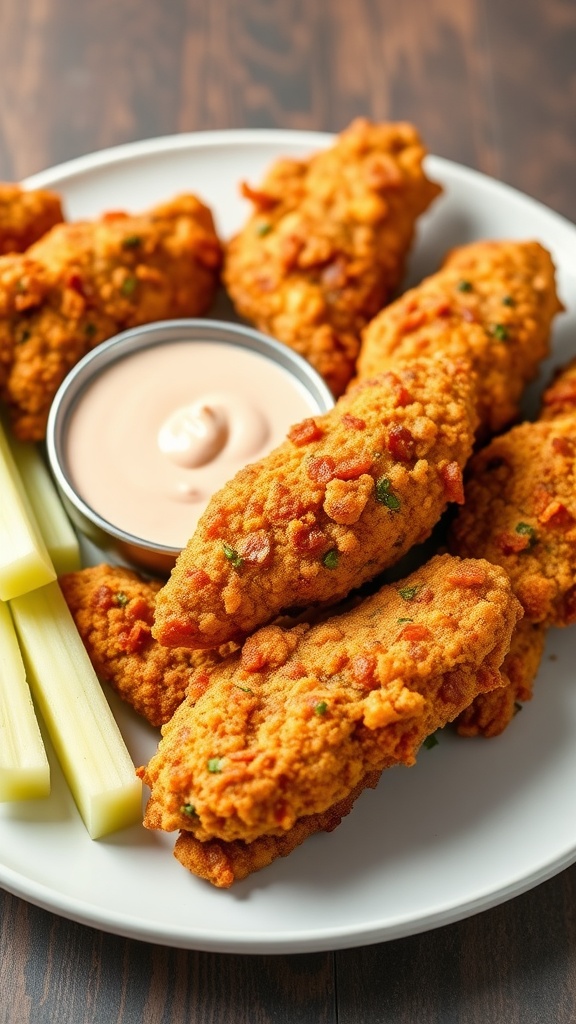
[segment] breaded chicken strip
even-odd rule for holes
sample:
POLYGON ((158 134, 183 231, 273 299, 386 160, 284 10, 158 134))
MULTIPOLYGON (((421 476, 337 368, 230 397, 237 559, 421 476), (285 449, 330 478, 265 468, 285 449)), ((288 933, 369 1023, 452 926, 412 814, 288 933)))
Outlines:
POLYGON ((567 414, 575 415, 576 411, 576 358, 565 366, 557 370, 551 382, 543 393, 541 410, 539 416, 539 420, 549 420, 567 414))
POLYGON ((512 636, 510 649, 501 667, 501 672, 504 679, 508 681, 505 685, 487 693, 479 694, 470 705, 457 718, 457 732, 463 736, 473 736, 482 735, 486 737, 496 736, 503 732, 515 715, 521 705, 532 698, 534 682, 538 672, 543 654, 547 635, 547 627, 540 623, 534 623, 525 617, 517 625, 512 636))
MULTIPOLYGON (((146 580, 127 568, 102 564, 64 575, 58 581, 94 668, 101 680, 108 682, 120 697, 153 725, 158 726, 168 721, 181 702, 196 670, 202 666, 209 667, 221 660, 217 652, 202 653, 185 650, 163 648, 152 639, 151 628, 155 596, 161 585, 160 581, 146 580)), ((201 686, 202 675, 195 675, 194 680, 197 687, 201 686)))
POLYGON ((531 622, 562 626, 576 621, 576 451, 575 418, 565 416, 550 421, 526 422, 495 439, 471 460, 465 492, 465 503, 452 525, 450 550, 464 557, 484 557, 505 569, 510 577, 514 591, 531 622))
POLYGON ((45 190, 26 190, 17 184, 0 182, 0 255, 24 251, 54 226, 64 220, 59 196, 53 192, 45 190))
POLYGON ((58 225, 22 255, 0 257, 0 398, 7 404, 14 432, 21 440, 39 440, 44 436, 49 407, 59 385, 72 366, 91 348, 121 330, 156 320, 197 315, 205 312, 211 302, 217 285, 221 254, 210 211, 193 195, 183 195, 140 216, 109 212, 98 221, 58 225))
POLYGON ((535 241, 479 241, 450 252, 441 270, 407 292, 379 314, 365 329, 358 364, 358 375, 361 380, 394 366, 398 358, 412 358, 440 351, 451 359, 468 358, 479 380, 478 409, 481 436, 496 433, 517 417, 520 400, 526 385, 536 374, 540 363, 548 353, 552 319, 562 308, 556 292, 554 267, 548 252, 535 241))
POLYGON ((310 815, 299 819, 291 829, 279 836, 262 836, 249 843, 238 840, 227 842, 216 840, 201 842, 191 832, 181 831, 174 847, 174 855, 188 871, 220 888, 229 888, 232 884, 269 865, 278 858, 287 856, 310 836, 316 833, 333 831, 351 810, 355 801, 366 788, 376 788, 381 772, 373 772, 368 774, 348 796, 323 813, 310 815))
POLYGON ((354 372, 361 328, 390 300, 402 278, 417 219, 442 189, 427 179, 422 166, 425 150, 417 131, 409 124, 374 124, 358 118, 337 139, 334 145, 307 160, 283 159, 274 164, 258 188, 244 187, 244 195, 253 202, 254 212, 241 232, 228 243, 223 280, 239 314, 303 355, 317 368, 337 396, 342 393, 354 372))
POLYGON ((248 466, 212 498, 191 540, 178 559, 168 584, 158 593, 153 633, 163 645, 211 648, 245 635, 286 609, 336 601, 395 562, 415 544, 427 538, 449 502, 463 500, 461 471, 471 451, 475 424, 473 383, 468 367, 437 358, 415 360, 363 385, 341 398, 328 414, 305 420, 290 429, 287 440, 262 461, 248 466))
POLYGON ((190 830, 199 840, 252 841, 263 835, 283 835, 303 817, 322 813, 348 797, 368 774, 397 763, 411 765, 424 738, 456 717, 481 692, 503 684, 499 670, 521 610, 504 571, 484 561, 462 561, 446 555, 435 558, 400 583, 386 586, 352 611, 312 627, 301 625, 286 631, 275 625, 262 628, 247 640, 243 648, 210 671, 210 685, 197 701, 187 698, 164 729, 158 752, 139 774, 152 791, 143 823, 150 828, 190 830))

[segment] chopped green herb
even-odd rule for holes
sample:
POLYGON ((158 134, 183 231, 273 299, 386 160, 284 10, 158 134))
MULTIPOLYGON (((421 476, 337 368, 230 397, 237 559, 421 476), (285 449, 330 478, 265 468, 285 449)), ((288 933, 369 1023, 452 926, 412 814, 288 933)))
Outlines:
POLYGON ((323 716, 326 712, 328 707, 327 702, 323 701, 316 704, 314 710, 316 715, 323 716))
POLYGON ((124 278, 120 289, 122 294, 127 297, 132 296, 136 288, 137 284, 137 280, 135 276, 131 275, 124 278))
POLYGON ((424 740, 423 745, 426 749, 431 749, 438 745, 439 741, 435 733, 433 733, 424 740))
POLYGON ((503 297, 502 302, 505 306, 511 307, 515 307, 516 303, 516 302, 512 296, 508 295, 507 295, 503 297))
POLYGON ((334 548, 325 553, 322 559, 322 564, 327 568, 332 570, 336 569, 339 563, 339 554, 338 549, 334 548))
POLYGON ((139 247, 141 244, 142 240, 141 236, 137 235, 130 235, 125 238, 122 243, 122 247, 125 249, 133 249, 139 247))
POLYGON ((406 617, 401 617, 397 619, 397 623, 399 624, 406 623, 410 623, 414 621, 412 618, 406 617))
POLYGON ((470 281, 466 280, 461 280, 457 285, 457 290, 466 293, 472 291, 472 285, 470 281))
POLYGON ((121 607, 125 607, 129 603, 129 599, 125 593, 120 591, 114 595, 114 602, 121 607))
POLYGON ((492 335, 500 341, 504 341, 508 339, 508 331, 506 327, 502 324, 499 323, 492 325, 491 330, 492 335))
POLYGON ((193 804, 187 803, 180 807, 180 812, 185 815, 189 817, 198 817, 197 812, 193 804))
POLYGON ((414 585, 401 588, 397 591, 404 600, 413 600, 421 588, 419 585, 414 585))
POLYGON ((235 687, 239 689, 243 692, 251 694, 253 693, 253 690, 248 687, 241 686, 240 684, 235 684, 235 687))
POLYGON ((236 570, 241 568, 244 560, 234 548, 225 542, 222 542, 223 553, 228 560, 236 570))
POLYGON ((258 236, 262 237, 268 234, 272 230, 272 226, 269 222, 263 221, 256 225, 255 231, 258 236))
POLYGON ((537 542, 537 534, 535 529, 529 524, 525 522, 519 522, 515 528, 515 532, 521 535, 529 537, 529 546, 531 547, 537 542))
POLYGON ((398 497, 390 490, 391 486, 390 480, 386 477, 381 477, 376 482, 376 498, 379 503, 383 504, 392 511, 397 511, 401 508, 401 503, 398 497))
POLYGON ((93 338, 97 331, 96 325, 92 322, 87 322, 84 327, 84 332, 87 338, 93 338))
POLYGON ((207 760, 207 766, 209 773, 220 773, 222 770, 222 759, 217 757, 207 760))

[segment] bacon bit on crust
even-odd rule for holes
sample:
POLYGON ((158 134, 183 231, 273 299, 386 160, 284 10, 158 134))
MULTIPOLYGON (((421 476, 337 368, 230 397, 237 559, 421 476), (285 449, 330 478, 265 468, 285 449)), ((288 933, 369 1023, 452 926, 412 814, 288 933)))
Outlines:
POLYGON ((375 679, 376 659, 374 655, 368 654, 360 654, 353 658, 351 662, 351 671, 355 681, 366 688, 371 689, 379 684, 375 679))
POLYGON ((464 566, 448 576, 448 582, 454 586, 459 586, 467 588, 477 587, 485 585, 486 581, 486 571, 480 566, 464 566))
POLYGON ((390 453, 396 461, 408 462, 413 458, 415 445, 415 441, 409 430, 401 424, 392 424, 388 433, 387 446, 390 453))
POLYGON ((342 417, 341 421, 343 425, 351 429, 360 430, 364 430, 366 427, 366 421, 347 412, 342 417))
POLYGON ((530 547, 530 537, 526 534, 520 534, 516 532, 504 531, 495 538, 495 543, 499 550, 505 555, 511 555, 519 553, 526 550, 530 547))
POLYGON ((307 474, 315 483, 326 483, 334 476, 335 460, 329 456, 323 456, 310 459, 307 465, 307 474))
POLYGON ((433 634, 431 632, 427 627, 419 624, 406 624, 399 633, 397 638, 398 640, 417 641, 427 640, 431 639, 433 634))
POLYGON ((186 647, 196 636, 198 631, 195 625, 189 621, 174 619, 162 626, 162 638, 161 642, 167 646, 174 647, 186 647))
POLYGON ((447 500, 460 504, 464 504, 464 492, 461 467, 456 462, 452 462, 440 468, 439 472, 444 488, 447 500))
POLYGON ((571 526, 574 522, 574 518, 565 505, 557 499, 553 499, 542 513, 538 517, 540 523, 548 526, 561 528, 571 526))
MULTIPOLYGON (((554 437, 551 441, 552 448, 555 453, 563 456, 570 457, 574 455, 574 443, 570 438, 564 437, 554 437)), ((575 393, 575 402, 576 400, 576 391, 575 393)))
POLYGON ((341 460, 334 466, 333 477, 342 480, 354 480, 369 472, 373 464, 373 459, 368 457, 354 459, 350 458, 341 460))
POLYGON ((249 534, 238 542, 237 549, 240 556, 248 563, 260 565, 265 565, 269 563, 271 556, 271 543, 269 535, 263 529, 249 534))
POLYGON ((186 575, 194 589, 199 590, 208 586, 212 583, 210 576, 202 569, 191 568, 186 571, 186 575))
POLYGON ((316 422, 314 418, 308 418, 291 427, 287 435, 288 439, 294 444, 299 447, 303 446, 322 437, 324 432, 321 426, 316 422))
POLYGON ((303 523, 297 523, 292 534, 292 542, 298 551, 312 555, 318 555, 326 546, 328 539, 321 529, 316 525, 309 526, 303 523))

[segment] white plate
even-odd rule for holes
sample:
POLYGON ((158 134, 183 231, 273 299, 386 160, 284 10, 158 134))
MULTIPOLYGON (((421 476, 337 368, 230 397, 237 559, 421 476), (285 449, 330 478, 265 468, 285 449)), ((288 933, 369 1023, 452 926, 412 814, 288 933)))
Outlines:
MULTIPOLYGON (((573 634, 567 630, 551 632, 534 701, 526 706, 503 737, 491 740, 464 740, 444 733, 437 748, 422 751, 417 767, 386 772, 377 791, 365 793, 336 833, 314 836, 291 855, 227 891, 219 891, 189 875, 171 856, 173 838, 137 827, 96 843, 89 840, 56 764, 53 768, 53 793, 49 801, 0 807, 0 885, 25 899, 64 916, 115 933, 175 946, 230 952, 298 952, 356 946, 412 934, 454 921, 503 901, 545 880, 576 860, 576 687, 573 682, 573 634)), ((289 153, 304 154, 330 141, 327 135, 274 131, 236 131, 172 137, 133 144, 76 160, 28 179, 31 186, 51 186, 62 192, 70 218, 89 217, 109 208, 144 208, 179 191, 194 190, 215 209, 219 229, 225 237, 242 222, 247 208, 237 195, 240 178, 256 182, 272 158, 289 153)), ((551 248, 559 269, 559 285, 568 312, 558 319, 554 342, 556 363, 576 348, 576 228, 534 201, 482 175, 432 156, 427 169, 447 190, 423 220, 410 271, 411 280, 435 269, 447 247, 481 237, 535 237, 551 248)), ((113 706, 137 765, 148 759, 155 747, 155 733, 113 699, 113 706)))

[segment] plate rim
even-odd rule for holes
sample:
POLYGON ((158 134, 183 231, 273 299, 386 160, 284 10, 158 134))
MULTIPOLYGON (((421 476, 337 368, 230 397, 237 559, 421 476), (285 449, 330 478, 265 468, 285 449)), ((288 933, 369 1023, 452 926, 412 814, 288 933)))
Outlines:
MULTIPOLYGON (((104 910, 94 903, 71 896, 20 874, 12 868, 0 863, 0 886, 12 894, 48 911, 90 927, 130 938, 181 948, 213 952, 257 954, 266 953, 279 954, 314 952, 358 947, 418 934, 459 921, 500 904, 533 888, 564 870, 576 861, 576 835, 555 857, 535 866, 531 872, 494 891, 492 885, 476 892, 466 901, 445 900, 424 916, 415 911, 380 924, 327 926, 297 933, 249 931, 227 934, 220 929, 213 931, 184 929, 181 925, 156 927, 129 914, 104 910)), ((124 143, 73 158, 29 176, 22 183, 26 188, 65 187, 70 180, 95 171, 156 155, 232 145, 250 146, 273 145, 315 146, 330 144, 334 133, 291 129, 223 129, 214 131, 179 133, 124 143)), ((473 168, 430 153, 426 158, 427 171, 486 189, 510 202, 528 204, 546 218, 547 225, 552 225, 562 246, 576 248, 576 226, 545 204, 510 185, 473 168)))

